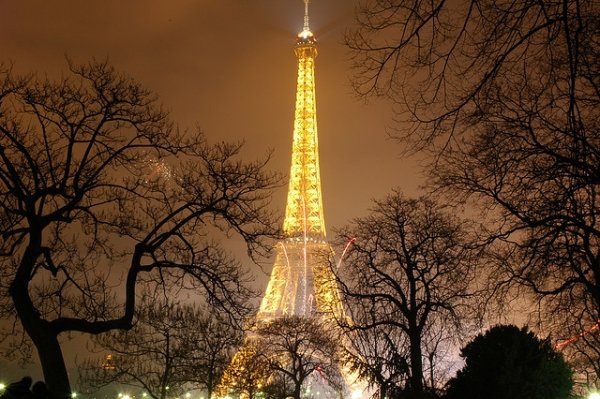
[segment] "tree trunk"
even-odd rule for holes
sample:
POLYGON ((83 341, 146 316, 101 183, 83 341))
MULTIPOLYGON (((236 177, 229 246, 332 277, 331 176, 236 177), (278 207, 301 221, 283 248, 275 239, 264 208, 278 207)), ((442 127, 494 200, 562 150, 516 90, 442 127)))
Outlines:
POLYGON ((419 323, 418 305, 419 301, 417 298, 418 286, 418 277, 414 276, 419 273, 417 265, 410 260, 406 272, 408 280, 409 286, 410 315, 407 316, 409 328, 408 332, 410 347, 410 370, 409 389, 413 397, 420 397, 424 390, 423 385, 423 366, 421 342, 421 329, 418 327, 419 323))
POLYGON ((386 389, 384 385, 380 383, 379 388, 379 399, 386 399, 387 390, 386 389))
MULTIPOLYGON (((213 381, 215 380, 213 376, 213 367, 215 366, 210 366, 210 368, 208 371, 206 387, 207 393, 207 397, 208 399, 212 399, 214 388, 217 381, 213 381)), ((213 363, 211 362, 211 364, 215 364, 213 363)))
POLYGON ((71 397, 71 389, 68 375, 61 348, 56 335, 52 332, 47 332, 39 334, 28 332, 35 344, 41 364, 45 381, 49 390, 53 393, 56 399, 66 399, 71 397), (34 340, 33 335, 38 335, 34 340))
POLYGON ((56 399, 65 399, 70 397, 71 393, 68 374, 61 349, 58 340, 58 333, 52 329, 48 322, 42 319, 29 296, 29 285, 32 271, 37 260, 41 253, 42 241, 41 228, 31 228, 29 245, 24 253, 14 278, 10 286, 9 291, 18 317, 25 331, 31 339, 37 350, 45 380, 48 388, 54 395, 56 399))
POLYGON ((410 391, 416 394, 417 396, 423 393, 423 367, 420 335, 414 332, 409 336, 410 342, 410 362, 411 360, 410 369, 411 373, 410 378, 410 391))
POLYGON ((16 311, 24 329, 27 334, 31 339, 37 350, 45 381, 49 390, 53 393, 56 399, 60 399, 69 398, 71 394, 69 379, 61 348, 58 339, 58 334, 50 327, 49 323, 41 319, 35 310, 27 294, 27 284, 24 289, 13 293, 13 301, 16 311))
POLYGON ((302 384, 301 383, 297 383, 294 385, 294 389, 293 398, 296 399, 300 399, 301 393, 302 384))

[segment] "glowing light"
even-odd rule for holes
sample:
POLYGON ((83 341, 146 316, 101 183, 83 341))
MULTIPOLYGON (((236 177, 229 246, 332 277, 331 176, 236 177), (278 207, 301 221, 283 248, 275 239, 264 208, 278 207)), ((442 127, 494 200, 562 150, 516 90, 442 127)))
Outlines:
MULTIPOLYGON (((277 245, 275 260, 268 285, 256 318, 260 322, 265 322, 286 314, 306 316, 317 314, 322 315, 323 319, 345 319, 341 297, 332 267, 333 249, 326 241, 326 234, 320 176, 318 137, 317 129, 315 75, 314 70, 317 53, 316 41, 308 25, 308 0, 305 0, 305 12, 304 29, 298 35, 294 51, 297 58, 297 78, 295 111, 289 184, 283 228, 285 238, 277 245)), ((217 389, 219 397, 225 395, 231 387, 235 387, 240 374, 251 359, 252 349, 249 343, 244 343, 240 349, 234 356, 217 389)), ((346 381, 354 380, 346 370, 341 370, 346 381)), ((323 369, 318 369, 316 375, 325 380, 323 369)))
POLYGON ((588 399, 600 399, 600 393, 596 392, 592 392, 588 395, 588 399))
POLYGON ((77 398, 77 394, 76 392, 72 392, 71 394, 71 398, 73 399, 77 398))
POLYGON ((4 383, 0 383, 0 391, 1 391, 5 390, 6 386, 4 383))
POLYGON ((307 30, 303 30, 298 36, 303 39, 305 40, 313 37, 313 33, 311 31, 307 30))
POLYGON ((558 349, 562 349, 565 346, 576 341, 590 333, 594 332, 600 328, 600 318, 594 325, 586 330, 579 334, 564 340, 560 341, 555 344, 555 349, 560 350, 558 349))
POLYGON ((346 253, 349 248, 356 240, 356 238, 353 238, 347 242, 340 257, 339 261, 337 265, 337 269, 339 269, 341 265, 346 253))
POLYGON ((160 159, 149 158, 142 162, 143 170, 146 174, 144 181, 147 184, 158 179, 168 180, 172 178, 172 172, 170 167, 164 160, 160 159))
POLYGON ((122 397, 122 399, 131 399, 130 395, 126 394, 125 393, 122 397))
POLYGON ((102 368, 105 370, 115 370, 116 368, 115 361, 112 355, 113 354, 106 354, 102 364, 102 368))
POLYGON ((330 245, 325 241, 326 235, 320 176, 315 79, 314 71, 317 48, 308 24, 308 0, 305 0, 305 13, 304 28, 299 34, 295 49, 297 60, 297 78, 295 112, 289 184, 283 228, 286 238, 277 248, 275 260, 270 279, 257 316, 257 320, 266 320, 286 314, 307 315, 315 311, 325 314, 333 314, 342 318, 343 308, 339 291, 329 264, 333 251, 330 245))
POLYGON ((354 390, 351 394, 351 399, 358 399, 362 397, 362 391, 360 390, 354 390))

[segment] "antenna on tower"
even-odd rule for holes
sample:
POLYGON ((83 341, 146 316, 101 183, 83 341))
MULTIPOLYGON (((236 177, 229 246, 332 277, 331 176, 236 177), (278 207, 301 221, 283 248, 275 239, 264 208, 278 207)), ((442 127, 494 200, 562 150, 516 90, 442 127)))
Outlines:
POLYGON ((304 21, 304 25, 303 30, 306 31, 310 31, 309 26, 309 17, 308 12, 309 0, 304 0, 305 10, 304 21))

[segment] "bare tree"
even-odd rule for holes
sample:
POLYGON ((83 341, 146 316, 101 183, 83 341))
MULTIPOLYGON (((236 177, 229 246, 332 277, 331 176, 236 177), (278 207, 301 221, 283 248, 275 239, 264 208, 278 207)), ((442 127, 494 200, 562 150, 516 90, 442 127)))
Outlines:
POLYGON ((254 399, 264 392, 265 388, 272 377, 272 373, 268 366, 267 360, 262 354, 258 341, 253 336, 246 336, 242 345, 236 353, 228 367, 225 371, 220 383, 217 387, 216 393, 218 397, 229 397, 232 395, 242 398, 254 399))
POLYGON ((112 363, 103 365, 104 359, 88 359, 79 367, 80 383, 92 390, 114 383, 140 387, 154 399, 164 399, 168 396, 180 396, 187 391, 202 389, 209 399, 225 368, 230 362, 234 350, 239 345, 242 335, 241 330, 227 321, 219 319, 218 314, 209 314, 207 310, 196 306, 169 302, 155 298, 145 297, 141 302, 133 328, 129 330, 115 330, 97 336, 94 341, 96 351, 110 354, 112 363))
MULTIPOLYGON (((409 373, 407 360, 408 354, 407 350, 409 346, 405 336, 400 336, 393 326, 380 325, 369 329, 355 329, 348 333, 349 339, 346 340, 345 350, 350 370, 358 376, 360 380, 368 383, 373 391, 373 398, 395 398, 399 396, 403 387, 407 387, 407 377, 409 373)), ((354 313, 360 313, 356 308, 354 313)))
POLYGON ((387 95, 397 101, 407 123, 399 126, 396 137, 416 139, 416 148, 426 148, 436 155, 431 168, 434 186, 460 202, 470 200, 488 217, 482 228, 495 247, 497 274, 493 282, 494 295, 504 295, 507 287, 529 293, 537 303, 538 316, 543 328, 556 338, 565 340, 585 334, 585 338, 563 348, 577 353, 575 361, 589 372, 600 370, 598 336, 593 330, 600 319, 600 235, 598 193, 600 182, 600 8, 596 1, 584 0, 504 2, 492 0, 471 0, 467 2, 375 0, 367 1, 359 16, 359 27, 347 38, 356 55, 357 86, 364 93, 387 95))
POLYGON ((239 158, 241 144, 209 144, 201 133, 180 133, 157 103, 154 95, 131 79, 119 74, 103 61, 80 66, 70 65, 71 75, 55 82, 43 79, 17 77, 8 69, 2 69, 0 75, 0 260, 2 275, 0 300, 3 318, 14 318, 36 347, 47 385, 57 396, 66 397, 71 391, 58 336, 69 331, 95 334, 131 327, 136 305, 136 287, 141 284, 172 284, 180 289, 192 288, 205 294, 207 302, 233 314, 239 313, 237 304, 251 293, 243 286, 249 275, 212 238, 219 232, 238 235, 248 242, 249 251, 260 248, 262 237, 272 229, 267 208, 270 190, 277 181, 264 170, 266 159, 243 163, 239 158))
MULTIPOLYGON (((444 339, 455 343, 471 312, 469 300, 474 294, 474 288, 471 284, 475 276, 476 254, 469 246, 470 241, 464 222, 452 216, 427 199, 407 199, 395 191, 384 200, 376 202, 369 216, 357 219, 340 233, 340 244, 352 240, 341 269, 338 271, 351 322, 344 325, 355 343, 353 349, 356 366, 384 395, 401 391, 412 397, 423 397, 427 391, 425 383, 426 377, 434 378, 435 358, 431 353, 440 355, 442 351, 437 346, 444 339), (431 369, 429 376, 424 373, 426 367, 431 369)), ((435 387, 435 381, 429 381, 429 388, 435 387)))
POLYGON ((187 374, 189 380, 203 387, 207 394, 207 398, 212 398, 222 377, 232 358, 235 352, 239 347, 242 340, 242 330, 236 325, 221 316, 213 315, 204 320, 202 332, 198 337, 196 345, 200 348, 194 360, 193 367, 189 368, 187 374))
POLYGON ((316 317, 284 316, 262 324, 257 329, 258 355, 264 358, 272 375, 271 380, 289 382, 289 396, 295 399, 300 399, 303 393, 301 389, 327 389, 335 391, 340 391, 342 384, 342 377, 340 371, 340 342, 334 338, 333 331, 316 317), (312 388, 308 383, 311 378, 312 388))

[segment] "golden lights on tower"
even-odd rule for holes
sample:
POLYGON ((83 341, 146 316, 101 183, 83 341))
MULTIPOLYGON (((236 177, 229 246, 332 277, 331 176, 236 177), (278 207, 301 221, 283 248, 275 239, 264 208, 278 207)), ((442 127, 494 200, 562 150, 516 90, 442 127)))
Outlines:
POLYGON ((103 370, 108 371, 112 371, 116 370, 116 366, 114 358, 112 354, 106 354, 102 362, 101 366, 103 370))
MULTIPOLYGON (((275 259, 269 282, 256 317, 257 324, 266 323, 278 317, 291 315, 329 319, 333 325, 333 319, 345 317, 340 293, 331 267, 334 253, 326 238, 320 175, 316 108, 315 71, 315 60, 317 56, 316 40, 309 27, 308 10, 308 0, 304 0, 305 10, 303 30, 297 36, 294 50, 297 60, 297 79, 291 162, 287 200, 283 227, 285 238, 278 243, 275 249, 275 259)), ((253 356, 253 336, 249 334, 224 375, 219 388, 221 394, 226 394, 232 387, 239 386, 245 380, 244 373, 250 369, 248 362, 253 356)), ((348 378, 351 374, 340 365, 343 374, 348 378)))
POLYGON ((297 60, 297 79, 291 162, 286 209, 283 228, 286 239, 278 243, 276 250, 276 257, 267 289, 261 303, 257 318, 264 321, 284 315, 300 315, 309 316, 314 313, 324 314, 332 312, 340 317, 343 309, 339 292, 333 275, 329 267, 333 252, 330 245, 325 241, 326 235, 321 187, 316 105, 315 64, 317 53, 316 39, 310 29, 308 15, 308 1, 305 0, 305 13, 303 30, 298 34, 294 49, 297 60))
POLYGON ((315 79, 314 67, 317 54, 316 40, 308 25, 308 2, 305 2, 305 14, 303 31, 298 34, 295 49, 297 60, 297 84, 290 177, 286 209, 283 229, 287 237, 301 237, 306 236, 312 239, 323 240, 326 234, 323 211, 319 164, 319 155, 316 110, 315 79))

